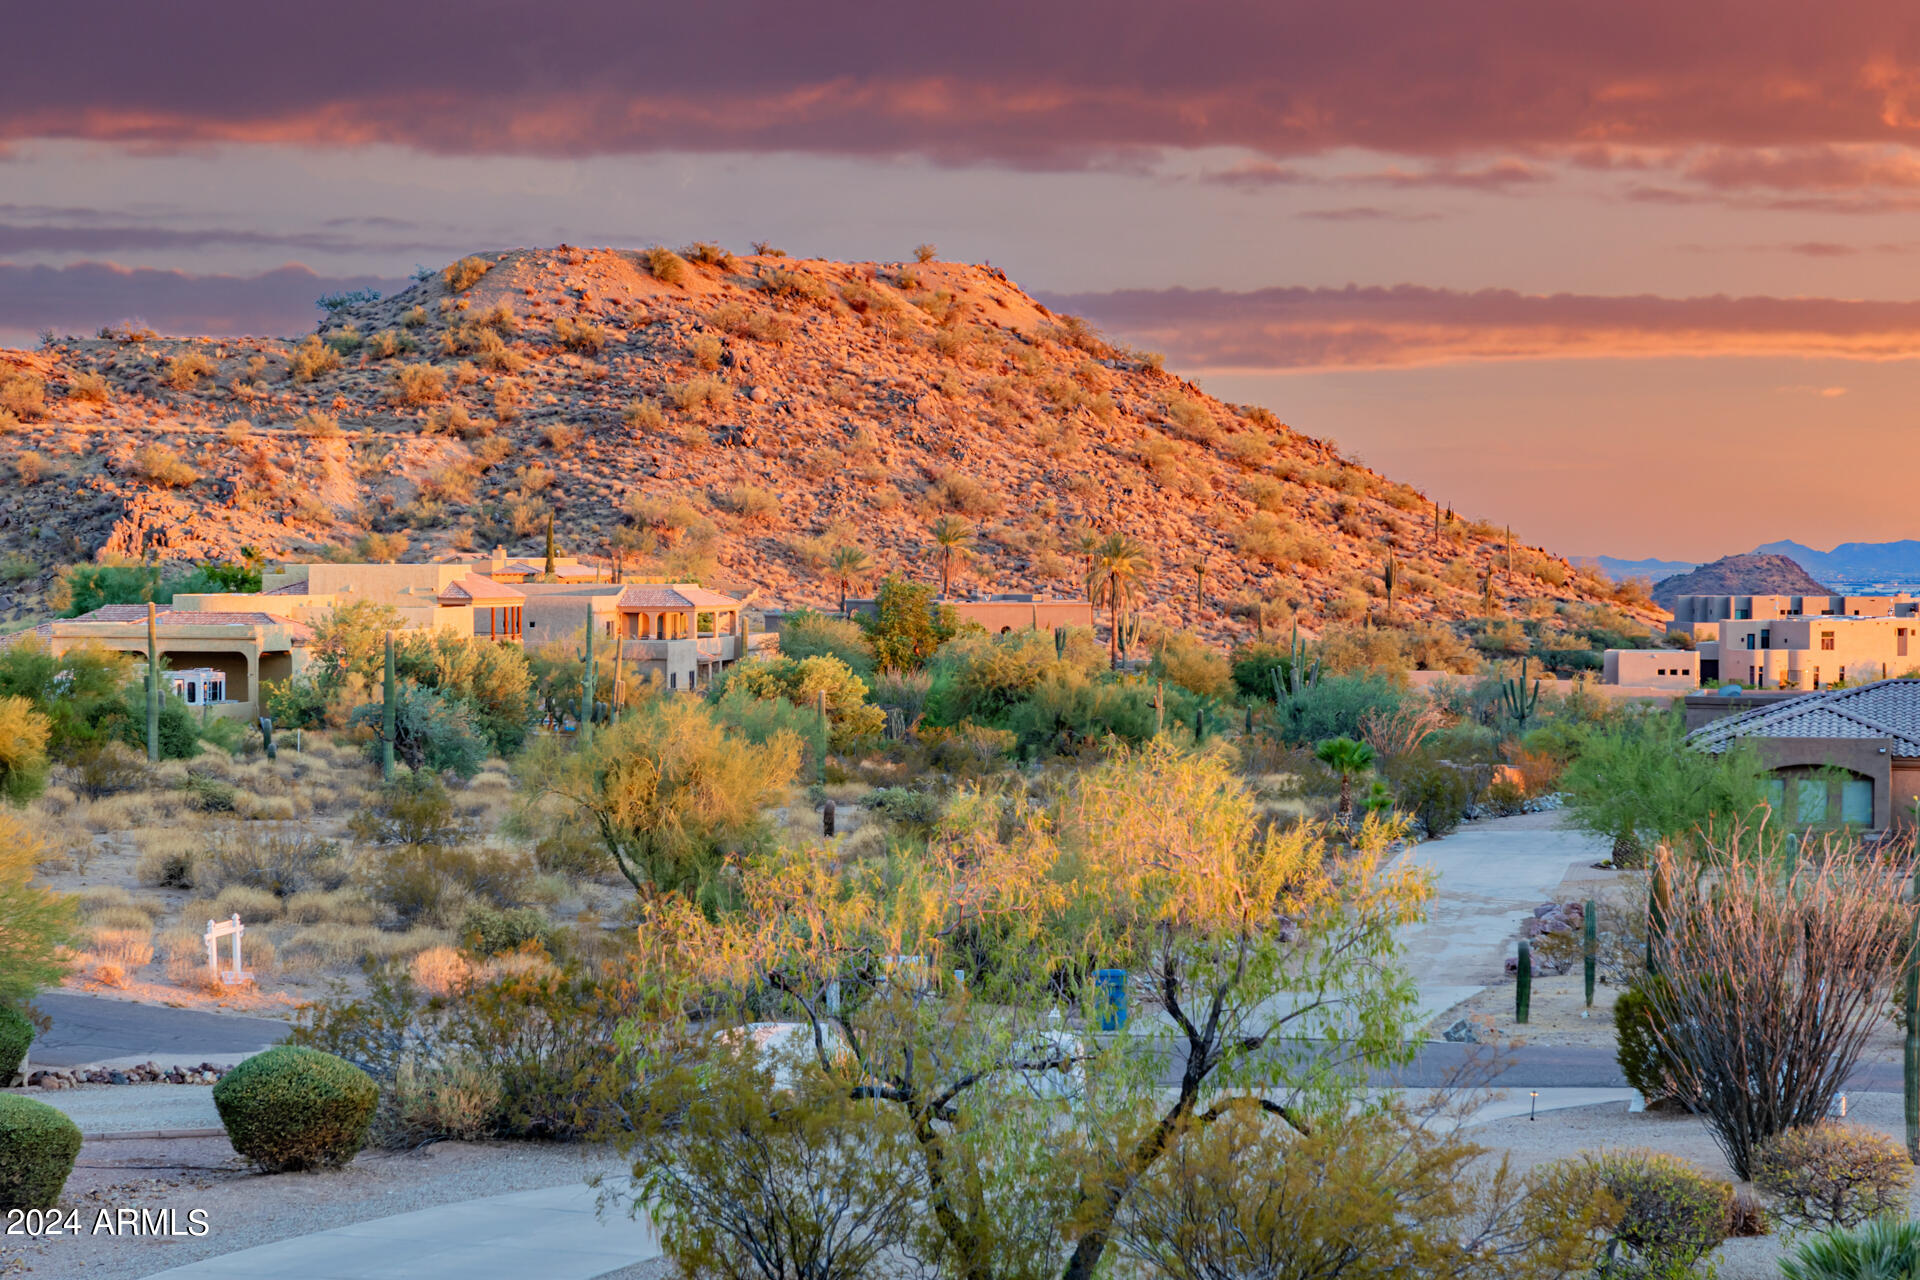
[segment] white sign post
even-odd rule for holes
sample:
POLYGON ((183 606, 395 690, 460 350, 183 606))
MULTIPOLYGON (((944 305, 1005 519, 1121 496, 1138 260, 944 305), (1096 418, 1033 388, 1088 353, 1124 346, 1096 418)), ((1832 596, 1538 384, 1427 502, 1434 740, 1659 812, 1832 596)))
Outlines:
POLYGON ((245 929, 237 912, 227 921, 217 922, 209 920, 205 938, 209 967, 214 981, 224 985, 237 985, 250 982, 253 975, 244 968, 242 960, 242 936, 245 929), (218 939, 231 936, 231 967, 225 971, 220 968, 218 953, 218 939))

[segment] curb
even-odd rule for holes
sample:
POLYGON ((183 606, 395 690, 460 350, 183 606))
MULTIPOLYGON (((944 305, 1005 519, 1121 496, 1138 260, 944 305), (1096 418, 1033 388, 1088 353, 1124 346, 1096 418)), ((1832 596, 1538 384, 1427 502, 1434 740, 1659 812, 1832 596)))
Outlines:
POLYGON ((82 1134, 84 1142, 150 1139, 178 1139, 224 1137, 227 1132, 222 1128, 203 1128, 199 1129, 165 1129, 87 1133, 82 1134))

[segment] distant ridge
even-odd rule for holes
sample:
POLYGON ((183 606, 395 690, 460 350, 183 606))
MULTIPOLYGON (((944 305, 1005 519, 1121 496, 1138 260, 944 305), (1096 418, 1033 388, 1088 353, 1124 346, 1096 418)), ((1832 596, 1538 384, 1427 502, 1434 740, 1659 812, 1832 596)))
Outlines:
POLYGON ((1795 560, 1781 554, 1752 554, 1724 557, 1686 573, 1671 576, 1655 584, 1652 590, 1653 600, 1663 608, 1671 610, 1677 596, 1693 594, 1758 594, 1813 595, 1832 594, 1829 588, 1814 578, 1795 560))
MULTIPOLYGON (((1823 552, 1788 538, 1760 545, 1749 554, 1785 556, 1811 575, 1845 590, 1865 584, 1909 584, 1920 587, 1920 540, 1900 540, 1878 543, 1849 541, 1823 552)), ((1655 558, 1631 559, 1601 555, 1574 558, 1576 563, 1591 565, 1615 582, 1642 577, 1657 580, 1698 569, 1699 563, 1655 558)))

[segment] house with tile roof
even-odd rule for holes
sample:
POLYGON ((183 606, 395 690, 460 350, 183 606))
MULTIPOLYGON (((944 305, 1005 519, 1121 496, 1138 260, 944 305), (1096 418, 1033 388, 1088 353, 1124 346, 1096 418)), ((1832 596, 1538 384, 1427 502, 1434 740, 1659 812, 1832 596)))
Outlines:
MULTIPOLYGON (((257 716, 261 683, 286 679, 306 670, 313 628, 291 617, 261 609, 200 610, 163 607, 154 611, 156 645, 162 658, 180 681, 191 673, 196 699, 218 693, 198 705, 204 714, 249 718, 257 716)), ((43 623, 31 634, 57 656, 82 645, 97 645, 144 660, 147 652, 148 605, 109 605, 75 617, 43 623)))
POLYGON ((526 644, 579 643, 583 628, 592 624, 603 652, 613 656, 620 681, 656 681, 669 691, 705 688, 719 672, 750 654, 777 652, 778 635, 754 628, 747 599, 710 590, 694 583, 524 583, 518 588, 526 594, 526 644))
POLYGON ((1751 742, 1773 775, 1771 786, 1775 818, 1801 828, 1848 826, 1875 833, 1913 829, 1920 814, 1920 678, 1900 678, 1768 701, 1751 709, 1713 720, 1689 734, 1688 745, 1709 752, 1725 751, 1734 742, 1751 742))

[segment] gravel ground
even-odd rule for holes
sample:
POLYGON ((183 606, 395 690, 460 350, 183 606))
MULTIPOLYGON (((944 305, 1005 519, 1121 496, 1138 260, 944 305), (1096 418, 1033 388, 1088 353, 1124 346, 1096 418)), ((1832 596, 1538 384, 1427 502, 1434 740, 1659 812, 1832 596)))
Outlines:
MULTIPOLYGON (((61 1208, 78 1210, 84 1227, 102 1208, 174 1209, 184 1231, 189 1211, 202 1210, 212 1230, 200 1238, 138 1238, 103 1234, 30 1240, 0 1235, 0 1276, 88 1277, 92 1280, 134 1280, 167 1268, 285 1238, 458 1201, 578 1182, 596 1170, 614 1176, 624 1172, 616 1156, 605 1149, 530 1143, 440 1143, 412 1153, 364 1153, 345 1169, 322 1173, 264 1175, 248 1171, 223 1138, 88 1142, 62 1197, 61 1208)), ((636 1280, 657 1280, 658 1274, 628 1269, 636 1280)))
MULTIPOLYGON (((1647 1148, 1682 1157, 1712 1176, 1733 1181, 1733 1174, 1702 1121, 1686 1113, 1650 1112, 1628 1114, 1616 1104, 1543 1113, 1535 1122, 1522 1117, 1473 1126, 1465 1136, 1494 1151, 1509 1153, 1518 1171, 1588 1149, 1647 1148)), ((1718 1280, 1779 1280, 1778 1260, 1784 1250, 1780 1235, 1729 1240, 1710 1258, 1718 1261, 1718 1280)), ((1897 1093, 1850 1094, 1848 1122, 1882 1132, 1904 1143, 1902 1100, 1897 1093)), ((1911 1196, 1910 1213, 1920 1213, 1919 1187, 1911 1196)))
POLYGON ((14 1091, 65 1112, 86 1134, 167 1129, 222 1128, 209 1085, 100 1085, 53 1091, 30 1089, 14 1091))

